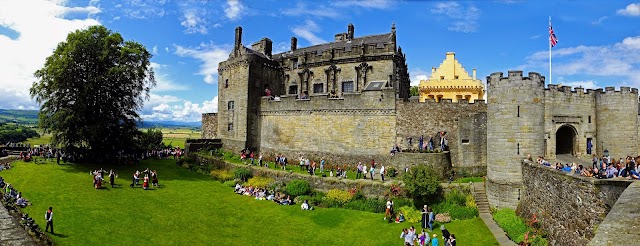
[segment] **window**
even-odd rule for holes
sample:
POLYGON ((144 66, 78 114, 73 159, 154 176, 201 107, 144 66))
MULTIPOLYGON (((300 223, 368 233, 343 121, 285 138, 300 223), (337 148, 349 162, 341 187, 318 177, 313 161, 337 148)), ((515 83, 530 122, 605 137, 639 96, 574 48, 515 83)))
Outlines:
POLYGON ((456 100, 459 101, 462 99, 462 95, 456 95, 456 100))
POLYGON ((234 101, 228 101, 228 110, 234 110, 234 101))
POLYGON ((520 106, 517 106, 517 117, 520 117, 520 106))
POLYGON ((316 93, 323 93, 324 85, 322 84, 314 84, 313 87, 313 91, 314 95, 316 93))
POLYGON ((228 87, 229 83, 228 85, 229 81, 230 80, 226 79, 225 82, 224 88, 228 88, 228 87))
POLYGON ((440 76, 440 79, 443 80, 445 79, 445 76, 440 76))
POLYGON ((520 155, 520 147, 518 142, 517 145, 517 155, 520 155))
POLYGON ((462 139, 462 144, 469 144, 470 140, 469 142, 469 139, 462 139))
POLYGON ((233 123, 228 123, 228 131, 233 131, 233 123))
POLYGON ((469 101, 471 101, 471 95, 466 95, 465 98, 469 101))
POLYGON ((591 115, 589 115, 588 118, 588 123, 592 123, 591 120, 591 115))
POLYGON ((298 69, 298 59, 296 58, 291 60, 292 65, 292 69, 298 69))
POLYGON ((290 85, 289 87, 288 94, 297 94, 298 89, 297 85, 290 85))
POLYGON ((459 79, 459 76, 454 76, 454 80, 455 78, 456 80, 459 79))
POLYGON ((354 92, 354 82, 352 81, 343 81, 342 84, 342 92, 354 92))

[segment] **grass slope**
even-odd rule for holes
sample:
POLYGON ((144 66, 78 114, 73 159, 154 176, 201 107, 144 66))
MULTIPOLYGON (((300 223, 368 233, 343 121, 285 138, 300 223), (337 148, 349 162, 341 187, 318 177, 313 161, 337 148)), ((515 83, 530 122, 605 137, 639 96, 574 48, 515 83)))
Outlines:
MULTIPOLYGON (((237 195, 229 188, 207 177, 175 166, 172 160, 146 161, 136 166, 118 167, 119 177, 115 182, 123 187, 94 190, 89 171, 98 167, 94 165, 66 165, 22 163, 15 163, 13 168, 0 174, 34 204, 24 209, 44 228, 43 213, 49 206, 53 206, 56 235, 51 236, 58 245, 351 245, 356 242, 363 245, 399 245, 403 242, 399 237, 402 227, 410 227, 410 223, 390 224, 383 222, 381 214, 339 209, 317 209, 313 211, 301 211, 298 206, 280 206, 268 201, 258 201, 249 197, 237 195), (161 187, 146 191, 140 188, 130 188, 130 175, 136 169, 142 170, 147 167, 158 170, 161 187)), ((465 245, 497 245, 496 241, 479 217, 471 220, 455 221, 445 226, 457 236, 459 242, 465 245)))

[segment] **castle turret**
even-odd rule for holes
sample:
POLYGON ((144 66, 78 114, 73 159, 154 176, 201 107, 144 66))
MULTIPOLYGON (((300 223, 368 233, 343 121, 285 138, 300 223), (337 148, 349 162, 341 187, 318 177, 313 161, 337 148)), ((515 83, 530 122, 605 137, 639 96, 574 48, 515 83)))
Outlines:
POLYGON ((491 74, 487 79, 488 88, 487 127, 487 149, 489 150, 487 158, 487 193, 490 205, 494 207, 507 207, 515 209, 522 193, 522 175, 521 162, 530 154, 533 158, 544 154, 544 91, 545 77, 533 72, 529 73, 529 77, 522 77, 522 71, 508 71, 508 77, 503 77, 503 73, 499 72, 491 74))
POLYGON ((634 156, 638 155, 638 117, 636 116, 638 111, 638 90, 634 90, 629 87, 621 87, 619 91, 615 91, 615 87, 606 87, 604 92, 600 92, 596 94, 596 112, 597 134, 596 152, 600 156, 604 154, 604 149, 608 150, 610 156, 617 158, 623 158, 626 156, 634 156))

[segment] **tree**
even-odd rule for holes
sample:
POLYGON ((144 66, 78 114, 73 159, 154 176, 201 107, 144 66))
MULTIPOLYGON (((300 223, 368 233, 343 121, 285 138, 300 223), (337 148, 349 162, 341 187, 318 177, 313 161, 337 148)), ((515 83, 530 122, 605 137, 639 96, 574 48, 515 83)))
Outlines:
POLYGON ((162 141, 163 139, 163 134, 161 130, 156 128, 150 128, 145 132, 140 132, 139 139, 139 148, 148 150, 151 149, 159 149, 164 148, 162 141))
POLYGON ((419 96, 419 87, 417 86, 411 86, 410 89, 410 96, 419 96))
POLYGON ((37 80, 30 89, 31 96, 40 104, 39 123, 40 128, 47 133, 52 133, 52 143, 58 145, 85 148, 107 154, 111 151, 131 148, 137 131, 136 124, 141 118, 137 112, 142 108, 144 100, 149 98, 149 91, 156 84, 150 62, 151 55, 142 44, 131 41, 124 41, 119 33, 113 32, 102 26, 92 26, 85 30, 78 30, 68 35, 66 41, 60 43, 51 56, 47 57, 44 67, 34 73, 37 80))
POLYGON ((405 190, 413 197, 415 201, 425 202, 431 198, 433 198, 437 195, 440 190, 440 181, 438 176, 431 166, 425 165, 417 165, 412 167, 409 172, 403 175, 403 181, 405 185, 405 190))

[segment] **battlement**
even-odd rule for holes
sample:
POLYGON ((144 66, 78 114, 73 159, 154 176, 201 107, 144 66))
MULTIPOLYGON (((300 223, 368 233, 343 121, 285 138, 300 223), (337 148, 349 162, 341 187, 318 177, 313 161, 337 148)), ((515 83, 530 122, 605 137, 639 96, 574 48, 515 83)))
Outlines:
POLYGON ((619 90, 615 90, 615 87, 605 87, 604 89, 600 88, 596 89, 586 89, 586 93, 583 87, 577 87, 573 88, 570 86, 563 86, 555 84, 548 84, 545 90, 550 91, 555 91, 567 93, 588 94, 598 93, 599 94, 638 94, 638 88, 633 88, 626 86, 621 86, 619 90))
POLYGON ((536 72, 529 72, 527 77, 523 77, 523 72, 519 70, 508 71, 508 76, 504 77, 502 72, 495 72, 488 76, 487 77, 487 82, 488 86, 494 85, 494 86, 498 83, 502 81, 509 82, 525 82, 533 84, 531 85, 543 86, 545 83, 545 77, 536 72))
POLYGON ((203 113, 202 115, 203 117, 208 116, 215 116, 218 114, 216 113, 203 113))
POLYGON ((299 99, 294 95, 289 95, 278 97, 272 99, 265 97, 261 97, 261 112, 268 112, 293 111, 318 110, 340 110, 349 109, 353 110, 366 109, 394 109, 395 91, 393 88, 385 88, 379 91, 364 91, 360 93, 346 93, 339 98, 330 98, 325 94, 320 94, 312 95, 307 99, 299 99))
POLYGON ((431 99, 428 98, 423 101, 425 102, 419 102, 418 99, 412 99, 408 101, 406 101, 399 99, 396 101, 411 104, 457 104, 464 105, 468 104, 469 105, 482 104, 486 104, 486 100, 476 100, 472 102, 466 99, 458 99, 457 102, 453 102, 452 99, 443 99, 438 102, 437 103, 436 99, 431 98, 431 99))

